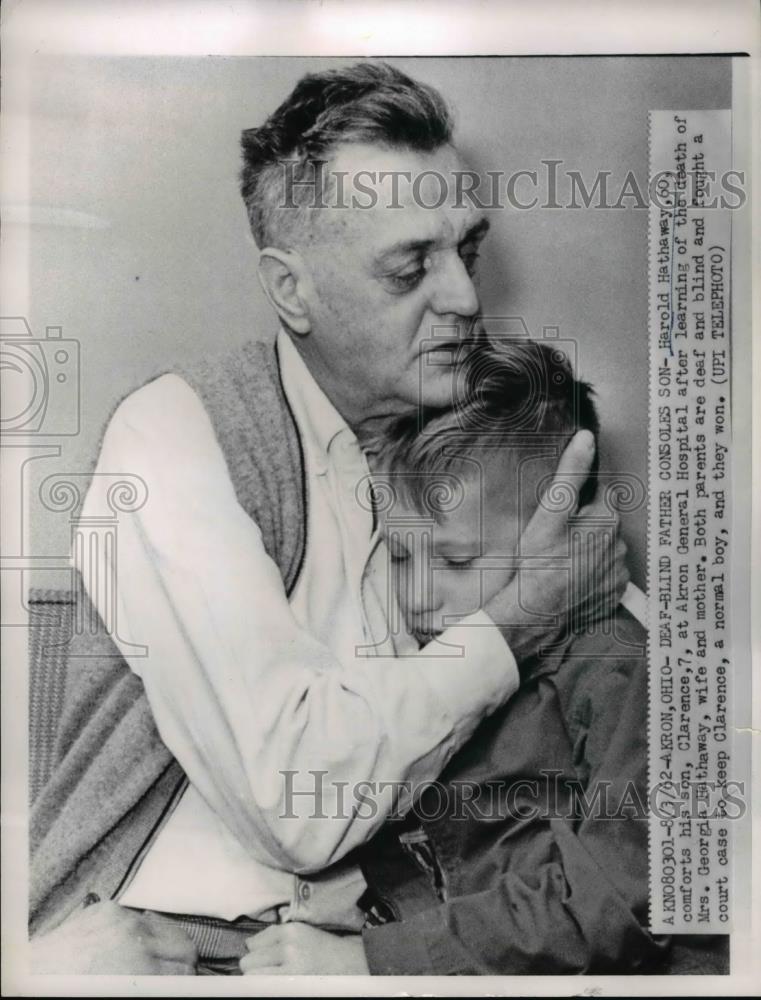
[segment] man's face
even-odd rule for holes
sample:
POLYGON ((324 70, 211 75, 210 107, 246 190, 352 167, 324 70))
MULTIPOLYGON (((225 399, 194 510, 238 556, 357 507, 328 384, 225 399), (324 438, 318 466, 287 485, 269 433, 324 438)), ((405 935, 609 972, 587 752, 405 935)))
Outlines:
POLYGON ((537 494, 554 468, 554 461, 501 451, 484 451, 475 461, 471 470, 444 474, 447 479, 454 475, 459 481, 462 499, 457 507, 435 519, 398 502, 382 522, 398 599, 409 630, 422 642, 426 642, 456 620, 478 610, 509 583, 514 573, 514 559, 521 534, 537 506, 537 494))
POLYGON ((463 197, 457 207, 454 172, 466 169, 455 150, 447 146, 429 154, 364 145, 340 146, 329 168, 344 176, 344 199, 350 206, 353 195, 364 204, 376 197, 375 207, 334 207, 336 198, 328 197, 328 207, 312 212, 311 240, 299 250, 313 280, 308 305, 311 329, 298 343, 312 371, 351 424, 368 417, 398 412, 418 403, 445 405, 452 401, 453 344, 467 335, 480 305, 473 279, 479 245, 488 227, 485 218, 463 197), (434 172, 449 186, 441 207, 425 208, 442 199, 442 187, 434 172), (397 196, 393 197, 392 176, 398 176, 397 196), (430 353, 436 346, 445 349, 434 358, 430 353), (361 186, 372 192, 362 195, 361 186))

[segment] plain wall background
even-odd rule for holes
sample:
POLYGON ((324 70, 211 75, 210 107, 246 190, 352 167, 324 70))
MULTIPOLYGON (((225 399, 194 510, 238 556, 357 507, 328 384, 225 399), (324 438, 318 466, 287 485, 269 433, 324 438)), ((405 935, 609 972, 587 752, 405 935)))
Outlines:
MULTIPOLYGON (((238 191, 239 131, 262 122, 305 72, 355 60, 306 58, 114 58, 50 57, 32 81, 30 100, 30 188, 34 214, 29 236, 30 324, 39 338, 50 325, 81 341, 81 434, 61 440, 62 456, 30 463, 32 554, 66 554, 69 546, 69 515, 44 511, 35 495, 38 482, 51 473, 89 470, 106 420, 118 399, 156 372, 172 368, 176 359, 205 353, 252 336, 271 337, 276 323, 255 279, 256 253, 238 191)), ((541 160, 563 160, 561 170, 581 170, 588 187, 599 169, 610 171, 614 198, 630 169, 644 188, 647 182, 647 110, 731 107, 731 63, 727 57, 598 58, 395 58, 388 61, 440 89, 456 114, 458 143, 478 170, 542 170, 541 160)), ((492 230, 482 253, 481 290, 485 315, 522 317, 532 335, 541 336, 543 326, 558 326, 561 339, 575 341, 580 375, 595 384, 603 427, 602 456, 606 467, 647 476, 647 210, 504 210, 491 213, 492 230)), ((645 586, 646 510, 625 517, 633 578, 645 586)), ((3 315, 19 315, 14 302, 4 302, 3 315)))

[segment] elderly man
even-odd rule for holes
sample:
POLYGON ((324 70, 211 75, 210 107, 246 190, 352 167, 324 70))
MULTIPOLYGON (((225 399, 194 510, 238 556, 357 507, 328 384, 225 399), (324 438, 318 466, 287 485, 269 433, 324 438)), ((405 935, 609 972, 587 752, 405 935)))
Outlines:
MULTIPOLYGON (((259 253, 259 278, 281 325, 275 343, 250 342, 232 357, 163 375, 131 395, 116 409, 103 440, 96 472, 126 471, 143 477, 150 493, 147 505, 120 523, 119 550, 78 562, 86 590, 105 618, 100 580, 107 574, 116 582, 120 646, 140 684, 122 661, 112 666, 115 711, 99 703, 96 736, 89 712, 75 712, 79 729, 66 746, 91 748, 76 775, 78 813, 74 813, 65 753, 33 816, 32 924, 39 967, 57 971, 236 971, 248 937, 272 922, 300 921, 348 932, 362 927, 364 881, 351 853, 373 835, 391 809, 405 809, 404 788, 435 778, 484 718, 502 706, 518 687, 517 665, 564 630, 568 614, 609 601, 627 582, 622 552, 598 554, 571 608, 564 574, 521 571, 478 612, 466 615, 439 638, 458 655, 390 633, 383 541, 361 487, 369 472, 362 446, 386 419, 418 407, 450 405, 457 344, 474 331, 480 305, 473 278, 486 220, 457 185, 466 167, 452 143, 452 124, 439 94, 384 63, 366 63, 305 77, 262 127, 244 132, 242 190, 259 253), (341 808, 342 791, 366 780, 383 791, 372 816, 341 808), (105 781, 119 781, 118 804, 102 808, 105 781), (79 816, 78 849, 59 846, 79 816), (130 659, 131 643, 145 643, 149 656, 130 659)), ((566 515, 539 510, 526 530, 526 550, 548 556, 566 556, 566 515)), ((593 461, 594 439, 582 431, 569 444, 558 472, 585 475, 593 461)), ((105 510, 104 480, 96 474, 83 511, 88 518, 105 510)))

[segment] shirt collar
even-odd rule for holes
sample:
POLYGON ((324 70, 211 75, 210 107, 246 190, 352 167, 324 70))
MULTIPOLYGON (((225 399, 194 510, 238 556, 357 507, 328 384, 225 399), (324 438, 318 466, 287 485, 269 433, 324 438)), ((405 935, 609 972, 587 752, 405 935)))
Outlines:
POLYGON ((283 388, 301 434, 303 444, 315 461, 318 471, 326 471, 328 462, 328 452, 331 444, 338 434, 345 432, 344 436, 356 441, 355 435, 317 383, 290 337, 281 327, 277 336, 277 349, 283 388))

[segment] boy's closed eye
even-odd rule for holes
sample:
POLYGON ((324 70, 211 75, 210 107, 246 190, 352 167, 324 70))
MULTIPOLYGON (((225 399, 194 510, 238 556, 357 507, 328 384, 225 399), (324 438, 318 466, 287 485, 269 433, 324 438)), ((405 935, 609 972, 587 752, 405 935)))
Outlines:
POLYGON ((441 557, 446 567, 455 569, 460 568, 466 568, 472 565, 476 557, 474 556, 464 556, 460 557, 450 556, 441 557))

